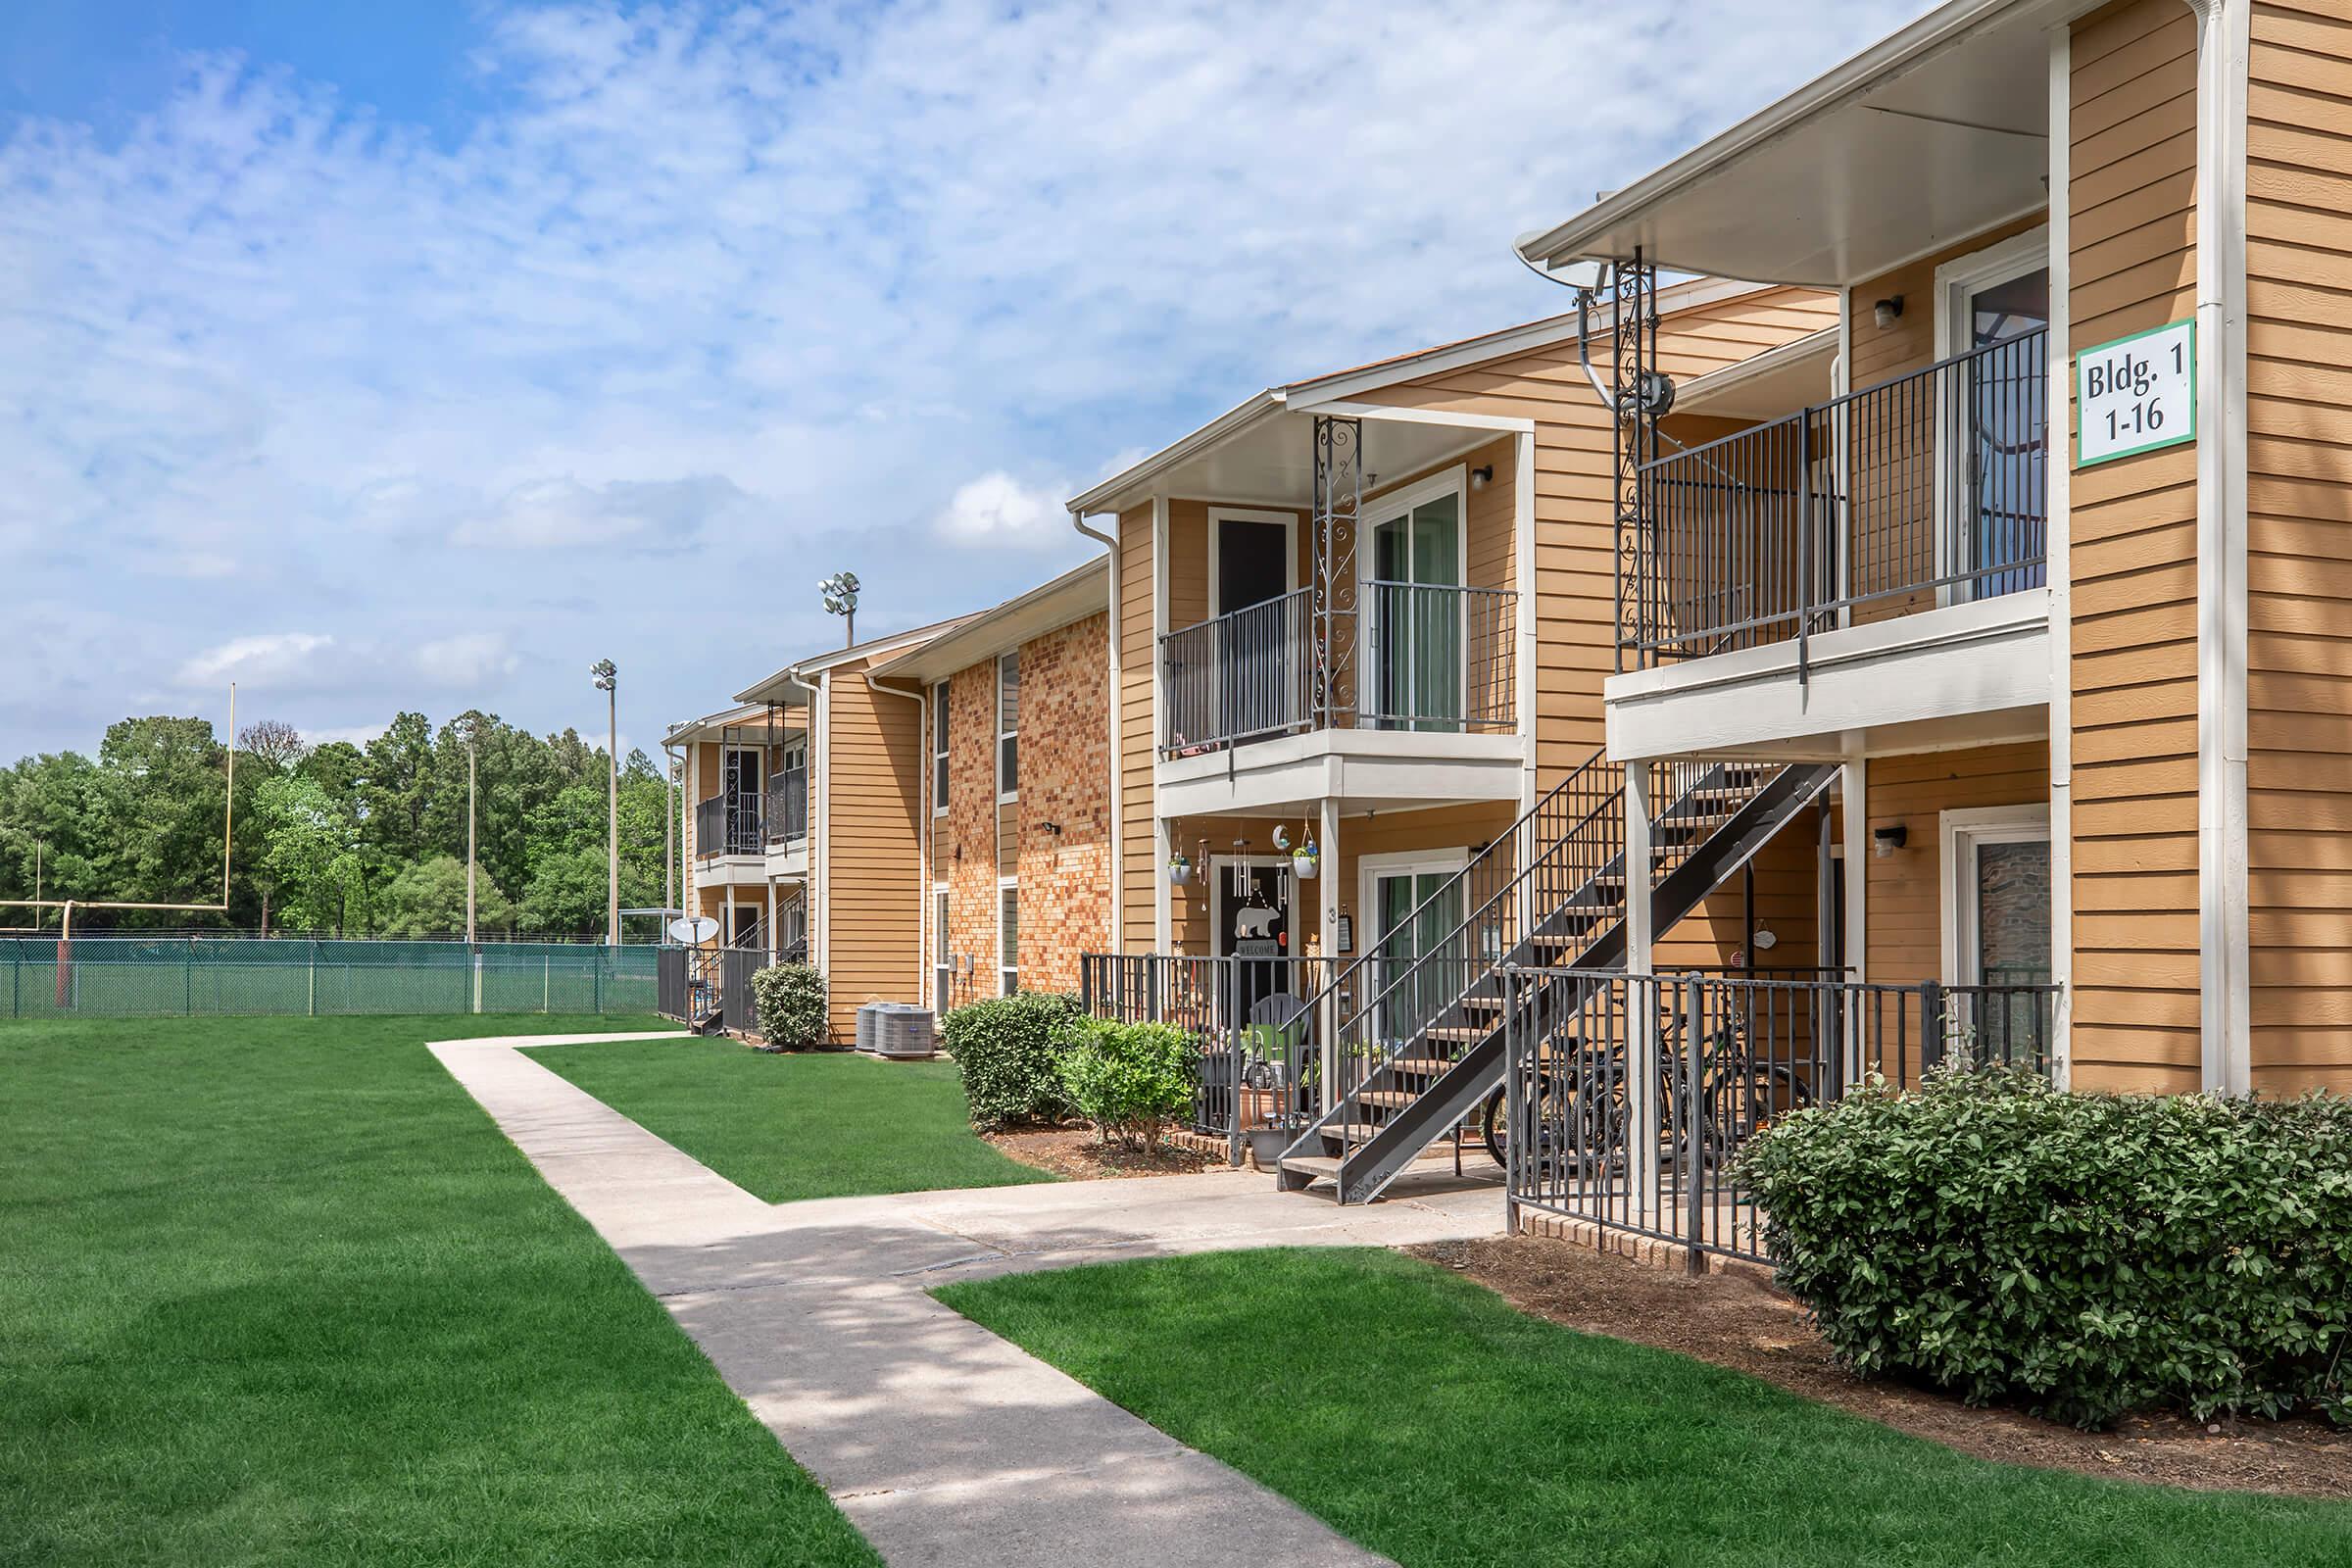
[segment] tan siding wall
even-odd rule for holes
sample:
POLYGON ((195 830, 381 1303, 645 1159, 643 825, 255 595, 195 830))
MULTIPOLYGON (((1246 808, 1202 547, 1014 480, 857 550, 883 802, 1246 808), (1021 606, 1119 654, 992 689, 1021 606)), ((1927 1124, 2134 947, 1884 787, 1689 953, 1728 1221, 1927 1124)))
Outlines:
POLYGON ((1868 767, 1868 829, 1903 825, 1906 845, 1889 857, 1871 856, 1866 874, 1867 979, 1876 984, 1910 985, 1941 978, 1941 904, 1939 815, 1944 810, 2047 803, 2049 788, 2046 743, 2034 742, 1872 760, 1868 767))
POLYGON ((1147 505, 1121 514, 1116 529, 1119 553, 1121 730, 1119 763, 1122 823, 1122 930, 1117 937, 1121 952, 1149 953, 1152 946, 1156 890, 1162 872, 1155 857, 1153 772, 1156 728, 1154 668, 1156 657, 1153 588, 1152 509, 1147 505))
POLYGON ((837 1042, 854 1038, 856 1008, 868 1001, 919 1002, 924 997, 917 897, 929 892, 920 858, 921 775, 927 760, 917 703, 871 691, 862 661, 830 671, 827 724, 830 820, 827 824, 827 961, 832 1022, 837 1042))
POLYGON ((2248 145, 2249 751, 2252 1076, 2257 1093, 2290 1095, 2315 1086, 2352 1093, 2352 20, 2338 0, 2277 0, 2254 7, 2248 145))
MULTIPOLYGON (((2072 477, 2074 984, 2072 1048, 2077 1083, 2083 1087, 2190 1091, 2199 1086, 2194 449, 2180 447, 2078 471, 2072 477)), ((2174 0, 2135 0, 2077 24, 2073 41, 2071 224, 2072 349, 2080 349, 2192 314, 2194 274, 2194 20, 2174 0)))

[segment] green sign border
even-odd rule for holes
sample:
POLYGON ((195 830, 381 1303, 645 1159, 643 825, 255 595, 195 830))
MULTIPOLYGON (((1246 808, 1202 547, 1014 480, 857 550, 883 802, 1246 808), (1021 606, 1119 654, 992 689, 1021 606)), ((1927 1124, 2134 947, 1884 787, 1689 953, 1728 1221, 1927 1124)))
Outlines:
POLYGON ((2193 315, 2078 351, 2074 360, 2074 380, 2076 415, 2075 466, 2078 470, 2157 450, 2192 443, 2198 438, 2197 320, 2193 315), (2082 387, 2082 363, 2085 357, 2098 355, 2128 343, 2176 330, 2184 325, 2188 328, 2188 373, 2190 400, 2187 428, 2180 433, 2091 459, 2082 457, 2081 418, 2086 400, 2082 387))

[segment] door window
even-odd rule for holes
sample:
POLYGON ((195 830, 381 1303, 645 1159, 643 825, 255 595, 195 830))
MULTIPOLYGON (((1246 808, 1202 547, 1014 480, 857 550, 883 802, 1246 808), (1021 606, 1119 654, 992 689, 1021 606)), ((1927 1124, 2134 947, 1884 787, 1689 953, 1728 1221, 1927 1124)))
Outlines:
POLYGON ((1991 597, 2040 585, 2045 581, 2048 425, 2047 332, 2051 311, 2048 267, 2020 262, 2010 270, 1957 284, 1947 345, 1969 355, 1964 373, 1944 396, 1956 418, 1946 481, 1950 557, 1942 570, 1956 577, 1949 596, 1956 601, 1991 597))
POLYGON ((1372 713, 1381 727, 1458 731, 1463 708, 1464 602, 1461 592, 1461 505, 1459 493, 1449 492, 1419 503, 1376 522, 1372 537, 1372 579, 1367 585, 1371 650, 1372 713))
POLYGON ((1378 1032, 1389 1043, 1400 1042, 1427 1023, 1461 994, 1468 981, 1460 929, 1462 924, 1461 886, 1451 867, 1378 873, 1373 880, 1373 907, 1381 956, 1377 963, 1378 1032))

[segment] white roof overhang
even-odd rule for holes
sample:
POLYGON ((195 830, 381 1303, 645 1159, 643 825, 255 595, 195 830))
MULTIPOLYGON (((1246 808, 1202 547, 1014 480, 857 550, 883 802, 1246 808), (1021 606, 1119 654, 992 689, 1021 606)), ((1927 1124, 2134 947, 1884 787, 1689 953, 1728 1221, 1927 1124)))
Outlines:
POLYGON ((1582 260, 1643 259, 1667 270, 1823 287, 1847 287, 2046 205, 2049 29, 2087 8, 2081 0, 1952 0, 1763 112, 1553 228, 1521 237, 1516 248, 1531 265, 1549 270, 1582 260))

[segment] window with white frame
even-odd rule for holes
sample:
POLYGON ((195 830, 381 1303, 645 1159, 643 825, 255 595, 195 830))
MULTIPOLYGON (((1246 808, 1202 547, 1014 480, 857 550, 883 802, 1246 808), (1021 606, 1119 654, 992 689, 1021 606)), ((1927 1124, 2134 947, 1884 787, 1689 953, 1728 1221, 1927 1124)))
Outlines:
POLYGON ((2044 226, 1938 266, 1935 279, 1938 360, 1960 362, 1937 385, 1947 449, 1936 466, 1937 577, 1950 580, 1941 597, 1953 602, 1984 598, 2043 585, 2047 513, 2047 461, 2050 448, 2047 368, 2051 284, 2044 226))
POLYGON ((1019 655, 1015 652, 1002 655, 998 662, 997 735, 998 797, 1001 802, 1015 799, 1018 789, 1017 739, 1019 709, 1019 655))
POLYGON ((949 742, 950 724, 949 682, 938 682, 932 689, 933 804, 935 814, 943 814, 948 810, 949 795, 949 742))
POLYGON ((999 958, 1001 995, 1011 996, 1018 992, 1018 907, 1017 885, 1009 880, 1000 884, 1000 936, 999 958))
POLYGON ((934 956, 935 1011, 943 1014, 952 1008, 955 966, 954 957, 950 950, 950 892, 945 886, 935 886, 933 894, 934 909, 934 956))

